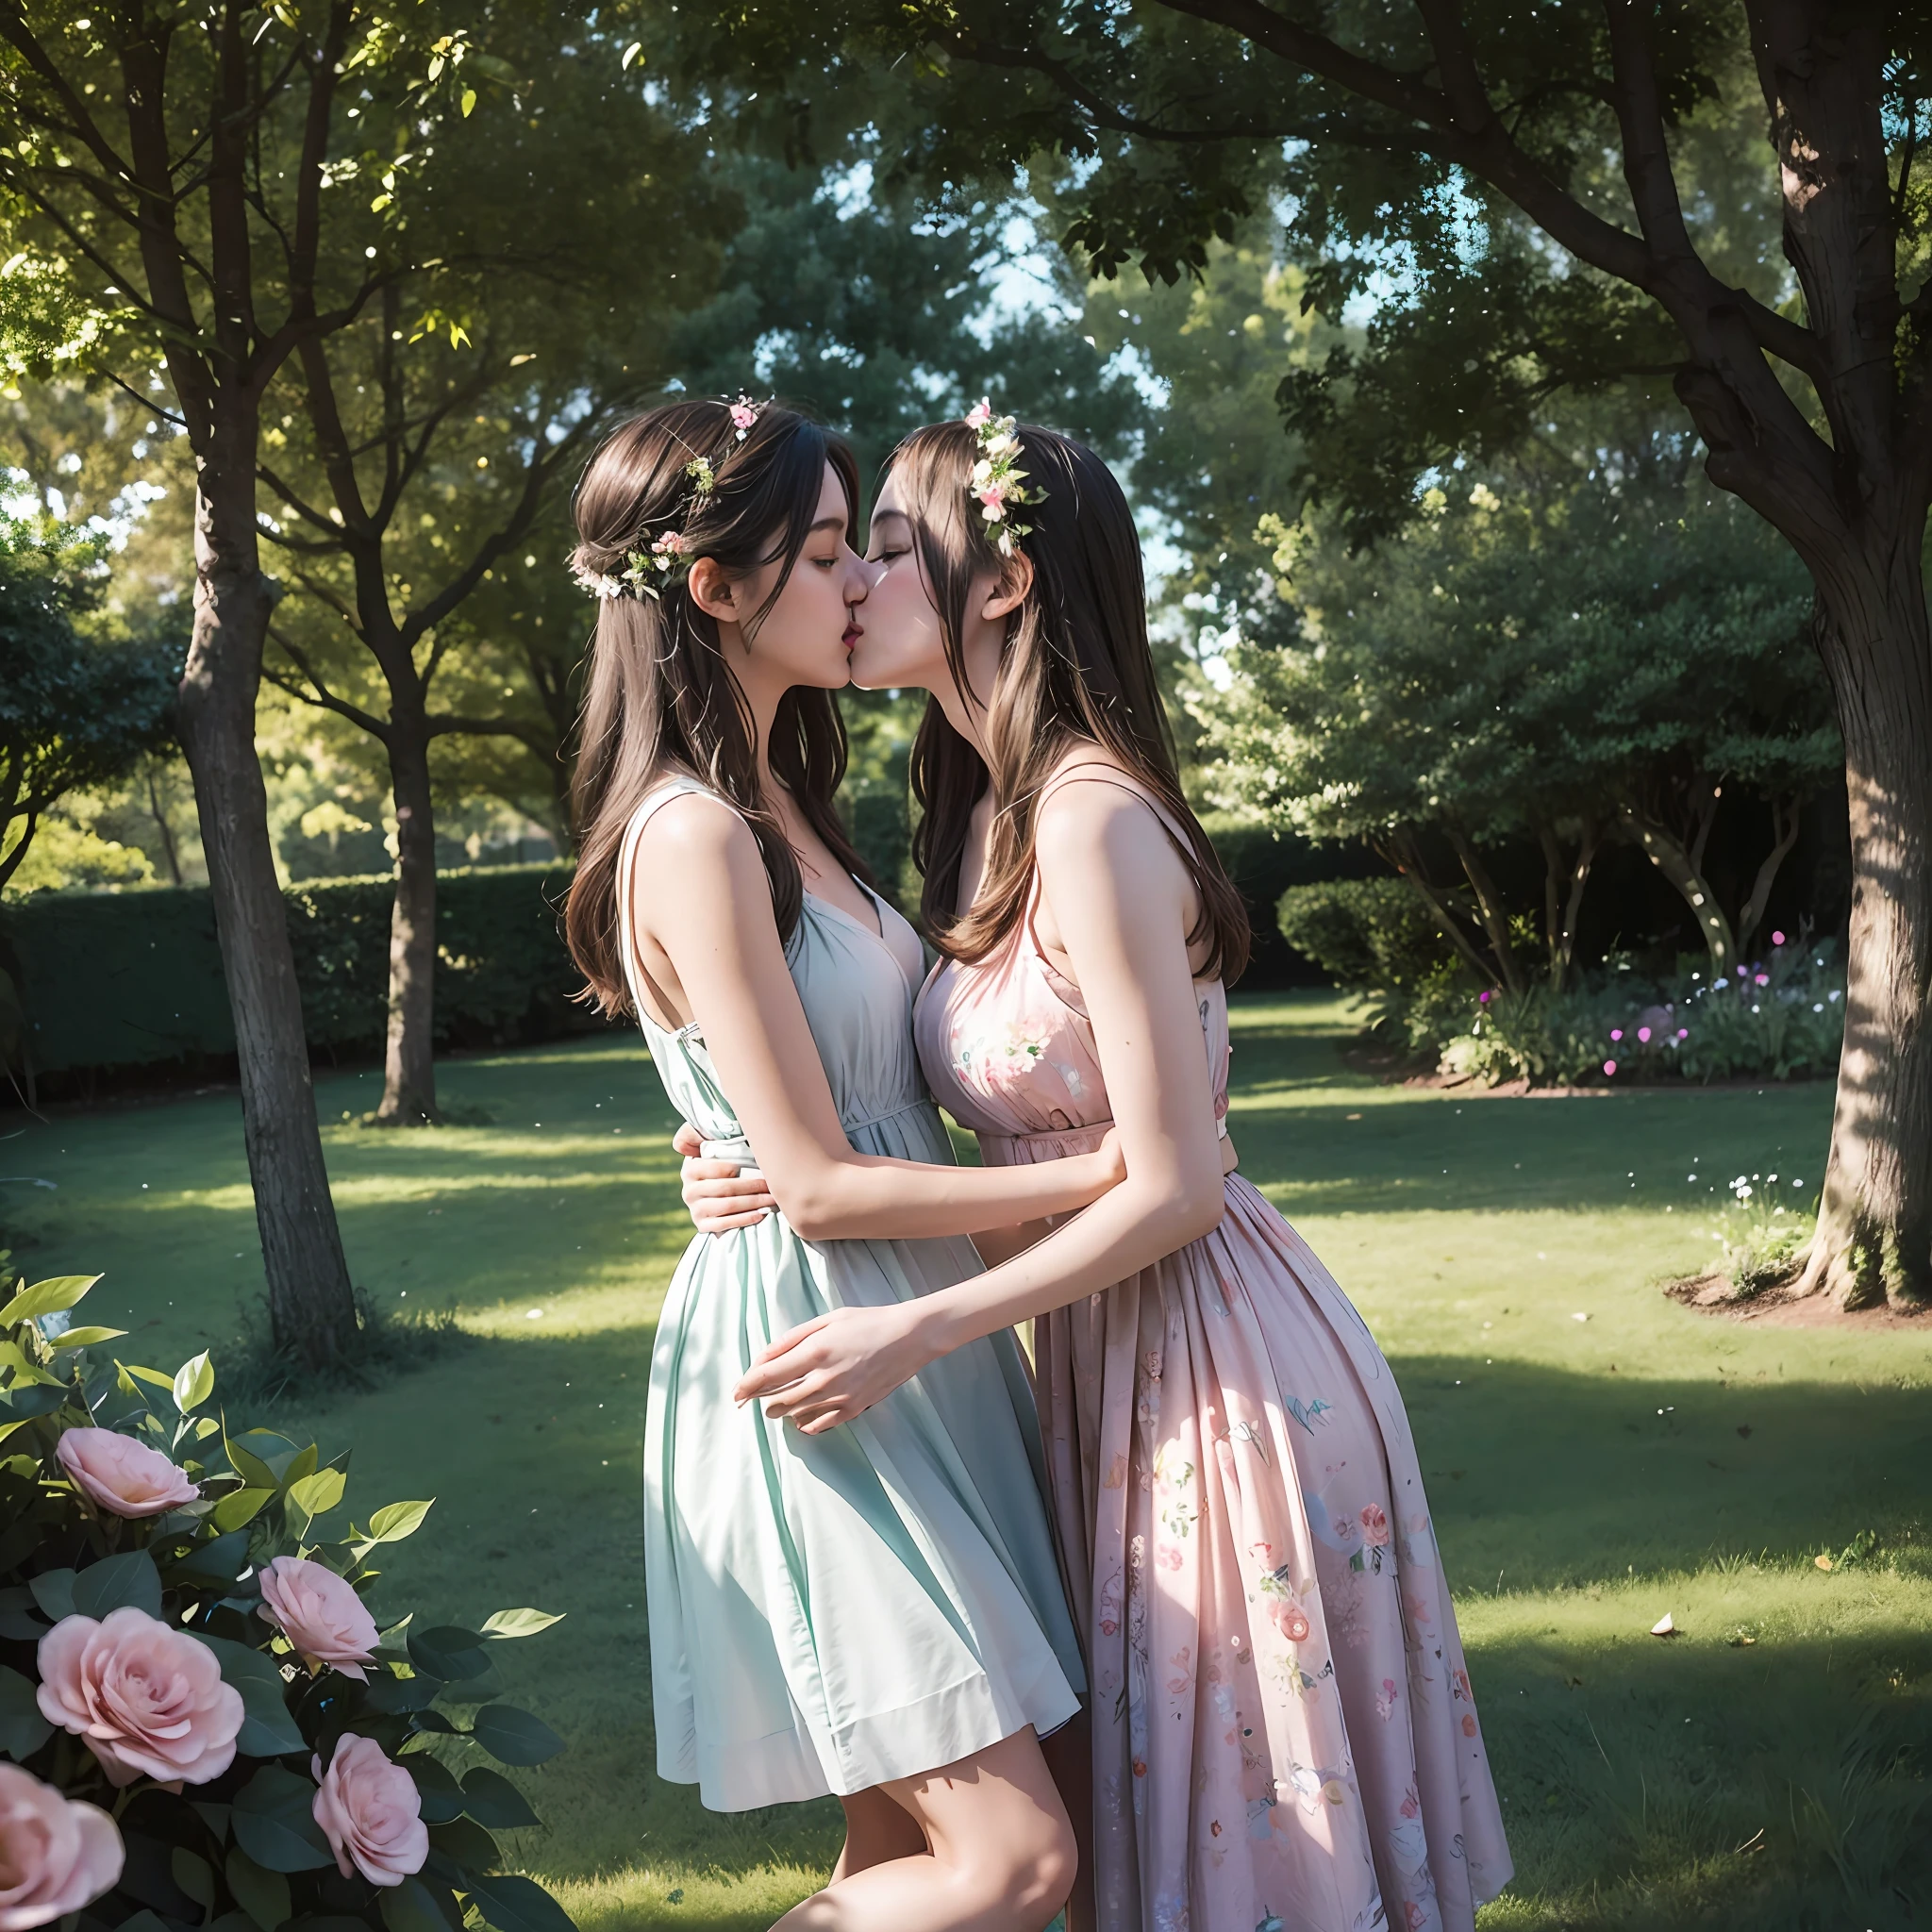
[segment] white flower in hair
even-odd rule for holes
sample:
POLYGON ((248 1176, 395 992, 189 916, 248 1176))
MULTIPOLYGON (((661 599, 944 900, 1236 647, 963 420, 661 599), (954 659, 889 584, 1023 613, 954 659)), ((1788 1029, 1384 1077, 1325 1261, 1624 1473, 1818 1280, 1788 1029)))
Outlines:
POLYGON ((963 419, 976 433, 980 454, 970 475, 968 491, 980 505, 983 521, 998 527, 991 534, 998 551, 1007 558, 1014 555, 1014 541, 1031 534, 1031 526, 1012 520, 1010 508, 1042 501, 1045 491, 1026 486, 1026 472, 1017 462, 1022 451, 1013 416, 994 417, 989 398, 983 398, 963 419))

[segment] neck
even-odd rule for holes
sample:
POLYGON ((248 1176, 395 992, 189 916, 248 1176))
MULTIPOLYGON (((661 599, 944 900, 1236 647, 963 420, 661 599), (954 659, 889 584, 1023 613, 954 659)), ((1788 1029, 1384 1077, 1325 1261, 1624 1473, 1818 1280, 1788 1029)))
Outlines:
POLYGON ((950 725, 989 764, 986 732, 987 707, 978 692, 963 693, 948 675, 930 691, 950 725))

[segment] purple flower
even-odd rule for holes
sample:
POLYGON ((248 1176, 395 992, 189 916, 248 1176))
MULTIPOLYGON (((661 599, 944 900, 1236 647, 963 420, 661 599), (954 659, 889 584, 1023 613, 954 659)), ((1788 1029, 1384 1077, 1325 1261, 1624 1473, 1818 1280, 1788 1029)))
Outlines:
POLYGON ((1485 990, 1479 993, 1479 1003, 1487 1004, 1490 1000, 1491 996, 1490 990, 1485 990))
POLYGON ((1638 1038, 1641 1042, 1648 1042, 1651 1038, 1651 1029, 1647 1026, 1638 1028, 1638 1038))
POLYGON ((1781 947, 1785 942, 1785 934, 1781 931, 1774 931, 1772 936, 1774 947, 1781 947))
POLYGON ((1769 986, 1769 975, 1761 973, 1755 976, 1755 983, 1760 987, 1769 986))
POLYGON ((1678 1028, 1676 1037, 1680 1040, 1688 1038, 1688 1028, 1678 1028))
POLYGON ((1613 1076, 1617 1071, 1617 1062, 1613 1059, 1606 1059, 1603 1064, 1603 1069, 1606 1075, 1613 1076))
POLYGON ((1609 1036, 1612 1041, 1620 1041, 1624 1036, 1622 1028, 1611 1028, 1609 1036))

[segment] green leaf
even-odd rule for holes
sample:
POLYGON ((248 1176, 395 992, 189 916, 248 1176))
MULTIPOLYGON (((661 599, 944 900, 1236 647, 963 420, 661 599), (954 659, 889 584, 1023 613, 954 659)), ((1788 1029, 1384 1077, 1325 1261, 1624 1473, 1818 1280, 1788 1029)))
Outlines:
MULTIPOLYGON (((273 1686, 278 1694, 283 1682, 278 1663, 271 1654, 249 1644, 199 1630, 187 1633, 216 1655, 225 1680, 239 1689, 252 1683, 273 1686)), ((262 1625, 263 1633, 267 1635, 266 1625, 262 1625)))
POLYGON ((291 1526, 298 1536, 305 1535, 310 1524, 341 1504, 347 1478, 340 1469, 323 1469, 290 1483, 285 1495, 285 1503, 291 1526))
POLYGON ((311 1812, 315 1785, 276 1764, 263 1765, 235 1798, 232 1824, 237 1843, 256 1863, 272 1873, 291 1873, 323 1869, 335 1863, 334 1857, 311 1812))
POLYGON ((172 1391, 174 1378, 160 1372, 138 1365, 121 1363, 117 1359, 115 1366, 121 1374, 133 1380, 138 1380, 172 1391))
POLYGON ((0 1326, 10 1326, 17 1323, 49 1313, 63 1312, 76 1306, 102 1277, 98 1274, 91 1276, 77 1275, 51 1277, 19 1291, 0 1311, 0 1326))
POLYGON ((219 1532, 237 1531, 247 1524, 275 1497, 275 1491, 272 1487, 248 1487, 226 1493, 217 1502, 211 1519, 219 1532))
POLYGON ((72 1589, 74 1609, 81 1615, 102 1620, 117 1608, 132 1606, 158 1619, 162 1609, 162 1589, 159 1574, 146 1550, 134 1550, 106 1557, 76 1573, 72 1589))
POLYGON ((482 1676, 491 1667, 486 1639, 476 1633, 456 1626, 440 1626, 422 1633, 412 1633, 407 1641, 410 1657, 417 1667, 430 1675, 449 1681, 482 1676))
POLYGON ((490 1924, 501 1932, 577 1932, 575 1924, 557 1900, 534 1881, 517 1874, 496 1874, 477 1878, 471 1888, 472 1896, 490 1924))
POLYGON ((464 1810, 476 1822, 493 1830, 537 1825, 541 1822, 519 1789, 500 1774, 480 1765, 466 1773, 461 1781, 464 1810))
POLYGON ((170 1865, 171 1874, 176 1886, 207 1912, 212 1907, 215 1895, 214 1873, 205 1858, 177 1844, 172 1849, 170 1865))
POLYGON ((439 1894, 418 1877, 407 1877, 400 1886, 383 1889, 378 1896, 386 1932, 452 1932, 454 1900, 447 1911, 439 1901, 439 1894))
POLYGON ((421 1807, 421 1815, 425 1825, 447 1824, 461 1816, 465 1809, 464 1791, 451 1772, 439 1760, 420 1751, 403 1757, 399 1761, 416 1783, 421 1807))
POLYGON ((507 1705, 491 1705, 475 1713, 472 1736, 500 1762, 515 1766, 532 1766, 544 1762, 563 1749, 563 1740, 546 1724, 529 1713, 507 1705))
MULTIPOLYGON (((319 1451, 317 1445, 313 1441, 297 1451, 281 1464, 277 1479, 282 1487, 293 1486, 315 1473, 319 1462, 319 1451)), ((272 1458, 271 1467, 280 1458, 272 1458)))
POLYGON ((467 119, 473 111, 475 105, 477 96, 475 89, 466 87, 462 91, 460 98, 460 110, 462 117, 467 119))
POLYGON ((100 1326, 72 1327, 55 1339, 52 1345, 60 1350, 96 1345, 107 1341, 123 1337, 127 1331, 100 1326))
POLYGON ((41 1747, 54 1729, 39 1709, 34 1684, 19 1673, 0 1666, 0 1752, 19 1763, 41 1747))
POLYGON ((482 1627, 485 1636, 501 1639, 522 1638, 536 1634, 563 1620, 563 1613, 547 1613, 528 1607, 502 1610, 492 1613, 485 1622, 482 1627))
POLYGON ((233 1584, 249 1565, 248 1539, 240 1527, 192 1546, 171 1568, 173 1574, 192 1579, 225 1585, 233 1584))
POLYGON ((225 1868, 229 1890, 261 1932, 275 1932, 293 1911, 291 1890, 287 1877, 262 1867, 237 1846, 229 1852, 225 1868))
POLYGON ((352 1522, 349 1540, 358 1560, 363 1559, 381 1543, 398 1541, 413 1534, 422 1524, 435 1500, 405 1501, 385 1506, 375 1512, 366 1530, 358 1530, 352 1522))
POLYGON ((33 1599, 31 1591, 24 1585, 0 1589, 0 1638, 22 1641, 36 1641, 45 1634, 46 1626, 28 1614, 33 1599))
POLYGON ((208 1352, 204 1350, 178 1370, 172 1383, 172 1391, 177 1407, 185 1416, 208 1400, 214 1387, 214 1372, 208 1352))
POLYGON ((495 1866, 500 1861, 500 1852, 492 1836, 479 1824, 467 1818, 458 1818, 448 1823, 429 1826, 428 1835, 432 1847, 465 1874, 464 1882, 467 1887, 472 1877, 495 1866))
POLYGON ((246 1447, 244 1441, 227 1436, 225 1431, 224 1447, 231 1466, 248 1488, 268 1488, 272 1492, 279 1487, 275 1474, 267 1463, 246 1447))
POLYGON ((285 1701, 281 1680, 277 1672, 272 1684, 252 1676, 237 1684, 246 1714, 236 1743, 242 1756, 256 1757, 275 1757, 308 1752, 309 1746, 285 1701))
POLYGON ((29 1587, 35 1601, 45 1615, 56 1623, 75 1613, 73 1591, 76 1573, 71 1569, 58 1569, 42 1573, 29 1579, 29 1587))

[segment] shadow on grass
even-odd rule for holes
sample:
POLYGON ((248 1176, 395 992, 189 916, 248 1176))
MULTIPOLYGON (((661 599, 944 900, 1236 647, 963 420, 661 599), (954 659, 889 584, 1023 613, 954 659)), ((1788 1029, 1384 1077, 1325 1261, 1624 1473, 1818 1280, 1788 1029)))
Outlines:
POLYGON ((1677 1932, 1677 1927, 1746 1927, 1805 1932, 1923 1925, 1932 1902, 1932 1764, 1927 1758, 1929 1644, 1924 1628, 1775 1645, 1757 1651, 1636 1645, 1601 1651, 1580 1668, 1541 1638, 1485 1644, 1477 1667, 1492 1767, 1506 1802, 1518 1874, 1508 1894, 1484 1916, 1484 1928, 1618 1928, 1618 1932, 1677 1932))
POLYGON ((1420 1449, 1439 1534, 1457 1589, 1540 1589, 1702 1567, 1715 1559, 1804 1560, 1842 1550, 1860 1530, 1875 1530, 1885 1550, 1919 1563, 1931 1555, 1924 1530, 1932 1494, 1932 1415, 1924 1388, 1751 1377, 1721 1380, 1574 1373, 1539 1363, 1469 1357, 1397 1355, 1392 1361, 1420 1449))

